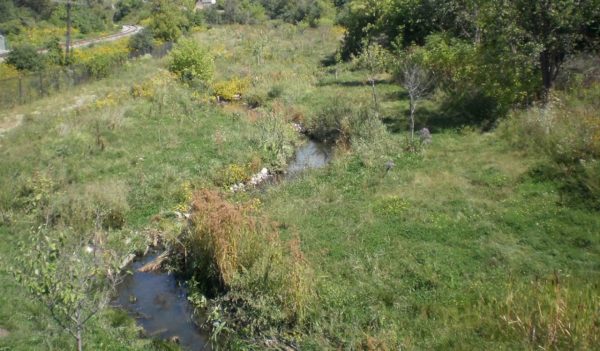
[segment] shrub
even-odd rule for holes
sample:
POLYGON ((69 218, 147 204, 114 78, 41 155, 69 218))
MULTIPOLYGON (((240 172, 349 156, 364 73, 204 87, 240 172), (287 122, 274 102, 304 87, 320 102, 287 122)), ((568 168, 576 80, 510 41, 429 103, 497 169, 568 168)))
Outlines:
POLYGON ((245 78, 241 79, 237 78, 235 78, 225 81, 215 82, 212 87, 214 91, 214 95, 220 99, 226 101, 230 101, 241 98, 245 93, 249 85, 249 79, 245 78))
POLYGON ((0 63, 0 77, 7 78, 5 79, 18 77, 19 73, 17 69, 13 66, 5 63, 0 63))
POLYGON ((283 91, 283 87, 279 85, 274 85, 269 91, 267 94, 270 99, 274 99, 279 97, 282 95, 283 91))
POLYGON ((152 52, 154 46, 154 42, 152 33, 147 29, 143 29, 142 31, 136 34, 130 38, 128 45, 129 51, 134 54, 140 55, 152 52))
POLYGON ((288 159, 292 157, 294 152, 294 143, 298 137, 296 132, 290 123, 289 123, 280 115, 274 112, 270 112, 259 121, 258 126, 260 131, 258 141, 265 155, 265 161, 271 165, 271 168, 278 169, 283 169, 287 164, 288 159))
POLYGON ((212 80, 214 72, 214 58, 210 52, 206 49, 201 47, 198 43, 190 39, 182 39, 177 45, 170 55, 170 62, 169 67, 170 71, 178 75, 181 80, 188 82, 196 80, 206 83, 210 82, 212 80))
POLYGON ((182 35, 182 28, 189 26, 187 18, 176 3, 169 0, 154 0, 152 3, 152 14, 149 26, 155 38, 162 41, 169 42, 174 42, 182 35))
POLYGON ((248 106, 249 107, 253 109, 257 108, 264 105, 266 101, 265 95, 264 97, 263 95, 256 93, 252 94, 250 94, 245 96, 244 98, 248 106))
POLYGON ((356 106, 351 105, 337 96, 331 103, 324 107, 309 119, 306 126, 309 134, 318 140, 333 141, 343 145, 349 145, 353 142, 359 139, 364 139, 373 140, 375 135, 381 130, 381 122, 376 118, 374 113, 366 107, 361 105, 356 106))
POLYGON ((218 185, 226 187, 226 188, 232 185, 249 180, 252 176, 250 167, 244 165, 234 164, 230 164, 221 171, 217 176, 214 182, 218 185))
POLYGON ((6 63, 13 66, 20 71, 39 71, 43 69, 45 65, 44 58, 41 54, 38 53, 36 48, 30 45, 21 45, 15 47, 10 51, 6 60, 6 63))
POLYGON ((89 74, 96 78, 103 78, 109 76, 113 69, 127 60, 128 54, 127 41, 122 40, 120 41, 85 49, 74 51, 73 57, 76 64, 81 64, 85 67, 89 74))

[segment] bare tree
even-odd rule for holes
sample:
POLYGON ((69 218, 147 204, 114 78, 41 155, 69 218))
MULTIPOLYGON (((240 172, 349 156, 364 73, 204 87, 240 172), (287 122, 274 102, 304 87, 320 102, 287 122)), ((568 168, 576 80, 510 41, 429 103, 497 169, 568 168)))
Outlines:
POLYGON ((375 111, 379 116, 379 104, 376 86, 377 75, 386 72, 388 67, 388 63, 391 61, 391 57, 387 51, 380 45, 369 40, 364 40, 363 44, 364 48, 359 60, 359 65, 367 69, 369 73, 368 81, 371 86, 372 96, 375 111))
POLYGON ((403 87, 406 89, 409 96, 410 112, 410 124, 411 142, 414 142, 415 117, 418 102, 428 93, 432 85, 432 78, 428 71, 419 63, 413 60, 407 59, 402 64, 400 73, 403 87))

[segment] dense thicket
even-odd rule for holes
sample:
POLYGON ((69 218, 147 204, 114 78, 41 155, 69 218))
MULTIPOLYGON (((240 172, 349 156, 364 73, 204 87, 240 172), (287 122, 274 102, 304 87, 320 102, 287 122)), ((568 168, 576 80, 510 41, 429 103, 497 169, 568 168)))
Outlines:
MULTIPOLYGON (((33 28, 47 28, 56 26, 63 27, 66 19, 66 9, 65 4, 48 0, 0 0, 0 33, 11 36, 16 36, 25 32, 29 31, 33 28)), ((73 27, 79 32, 84 34, 94 32, 103 31, 109 29, 112 23, 112 15, 113 11, 110 3, 102 0, 91 0, 81 4, 74 1, 75 5, 72 11, 72 21, 73 27)))
POLYGON ((532 1, 528 0, 506 1, 474 0, 461 1, 451 0, 355 0, 348 3, 339 21, 348 29, 342 49, 342 55, 346 58, 361 54, 367 45, 378 44, 396 53, 412 46, 423 51, 423 64, 435 73, 441 86, 450 93, 449 106, 451 111, 458 110, 466 122, 481 122, 481 114, 475 115, 474 111, 484 111, 487 117, 503 115, 513 106, 527 104, 538 99, 545 99, 548 92, 552 87, 565 60, 578 52, 597 49, 600 36, 600 2, 596 0, 554 0, 532 1))
POLYGON ((327 19, 332 22, 335 17, 335 6, 340 7, 344 5, 344 1, 319 0, 300 0, 296 1, 286 0, 219 0, 216 7, 209 8, 206 12, 206 18, 209 23, 230 23, 251 24, 260 22, 266 19, 274 19, 296 24, 302 22, 306 22, 312 26, 316 26, 323 20, 327 19))

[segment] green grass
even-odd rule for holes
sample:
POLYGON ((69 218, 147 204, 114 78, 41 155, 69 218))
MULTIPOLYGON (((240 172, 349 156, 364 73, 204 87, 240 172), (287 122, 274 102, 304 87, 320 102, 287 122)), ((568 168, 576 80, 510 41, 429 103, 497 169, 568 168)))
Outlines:
MULTIPOLYGON (((368 167, 355 155, 341 156, 329 170, 311 172, 302 179, 271 190, 265 200, 265 210, 276 220, 285 222, 290 231, 301 235, 304 250, 314 268, 319 266, 321 302, 315 313, 314 337, 333 336, 336 342, 324 341, 315 343, 315 350, 325 345, 358 348, 369 336, 394 345, 420 349, 477 349, 486 344, 495 349, 528 348, 523 336, 515 337, 501 321, 500 302, 509 294, 509 282, 526 285, 531 280, 548 278, 557 270, 565 281, 586 285, 595 298, 587 303, 598 303, 598 267, 600 220, 595 213, 560 206, 555 184, 533 182, 526 173, 531 160, 506 146, 494 134, 435 134, 433 143, 418 160, 404 154, 395 158, 396 168, 384 177, 383 163, 368 167)), ((402 145, 401 137, 392 135, 398 145, 402 145)))
MULTIPOLYGON (((353 140, 350 148, 337 148, 334 162, 326 169, 309 171, 297 178, 260 192, 231 196, 231 202, 260 197, 262 214, 279 223, 284 240, 299 236, 305 257, 314 274, 317 294, 304 321, 283 338, 296 340, 303 350, 342 349, 533 349, 547 344, 552 328, 558 329, 556 347, 564 349, 591 349, 598 346, 598 310, 600 291, 600 217, 596 211, 563 205, 557 184, 532 177, 530 171, 546 159, 513 147, 498 134, 448 130, 433 134, 433 143, 417 154, 405 153, 407 101, 402 89, 382 75, 377 87, 385 125, 377 141, 353 140), (386 175, 383 164, 392 159, 396 166, 386 175), (530 340, 528 323, 536 326, 536 337, 530 340)), ((3 118, 23 113, 24 123, 0 138, 0 257, 5 268, 11 264, 17 242, 40 224, 39 216, 25 210, 23 188, 38 173, 53 180, 47 201, 54 203, 68 195, 77 196, 85 186, 123 185, 127 192, 126 232, 166 226, 151 220, 158 214, 172 210, 185 199, 181 189, 187 181, 197 188, 215 187, 227 165, 246 165, 256 157, 269 166, 269 152, 263 148, 260 123, 269 110, 280 118, 310 121, 333 102, 369 106, 371 97, 366 73, 344 63, 336 80, 333 69, 320 64, 339 44, 340 32, 334 28, 305 29, 281 24, 280 28, 235 26, 217 27, 194 35, 216 54, 216 80, 247 77, 251 83, 247 93, 264 96, 264 106, 252 111, 239 104, 220 106, 207 102, 208 89, 192 94, 189 88, 174 84, 156 92, 154 99, 132 98, 131 87, 153 77, 164 61, 137 61, 111 78, 82 87, 69 97, 56 96, 0 113, 3 118), (254 45, 262 39, 266 44, 259 51, 254 45), (268 97, 274 86, 282 94, 268 97)), ((19 350, 64 349, 73 344, 13 280, 6 270, 0 270, 0 325, 12 334, 0 340, 0 348, 19 350)), ((88 327, 88 349, 148 349, 159 344, 137 338, 133 321, 109 310, 88 327)), ((264 347, 260 340, 234 340, 238 348, 264 347)), ((437 108, 435 101, 424 101, 423 116, 437 108)), ((419 125, 434 128, 423 117, 419 125)))

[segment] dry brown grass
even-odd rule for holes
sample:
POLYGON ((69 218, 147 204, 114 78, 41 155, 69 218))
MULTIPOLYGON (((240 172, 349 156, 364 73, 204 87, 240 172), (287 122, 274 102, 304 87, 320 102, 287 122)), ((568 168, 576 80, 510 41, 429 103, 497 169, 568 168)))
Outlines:
POLYGON ((202 272, 196 272, 209 278, 216 279, 224 290, 235 289, 247 297, 260 299, 267 295, 285 315, 285 319, 291 323, 302 321, 307 313, 308 306, 314 298, 314 284, 312 271, 305 260, 300 241, 297 237, 290 241, 287 245, 281 240, 275 223, 255 215, 255 205, 252 201, 247 205, 234 204, 226 200, 216 191, 204 189, 195 193, 192 205, 191 227, 186 239, 191 257, 195 266, 202 272))

